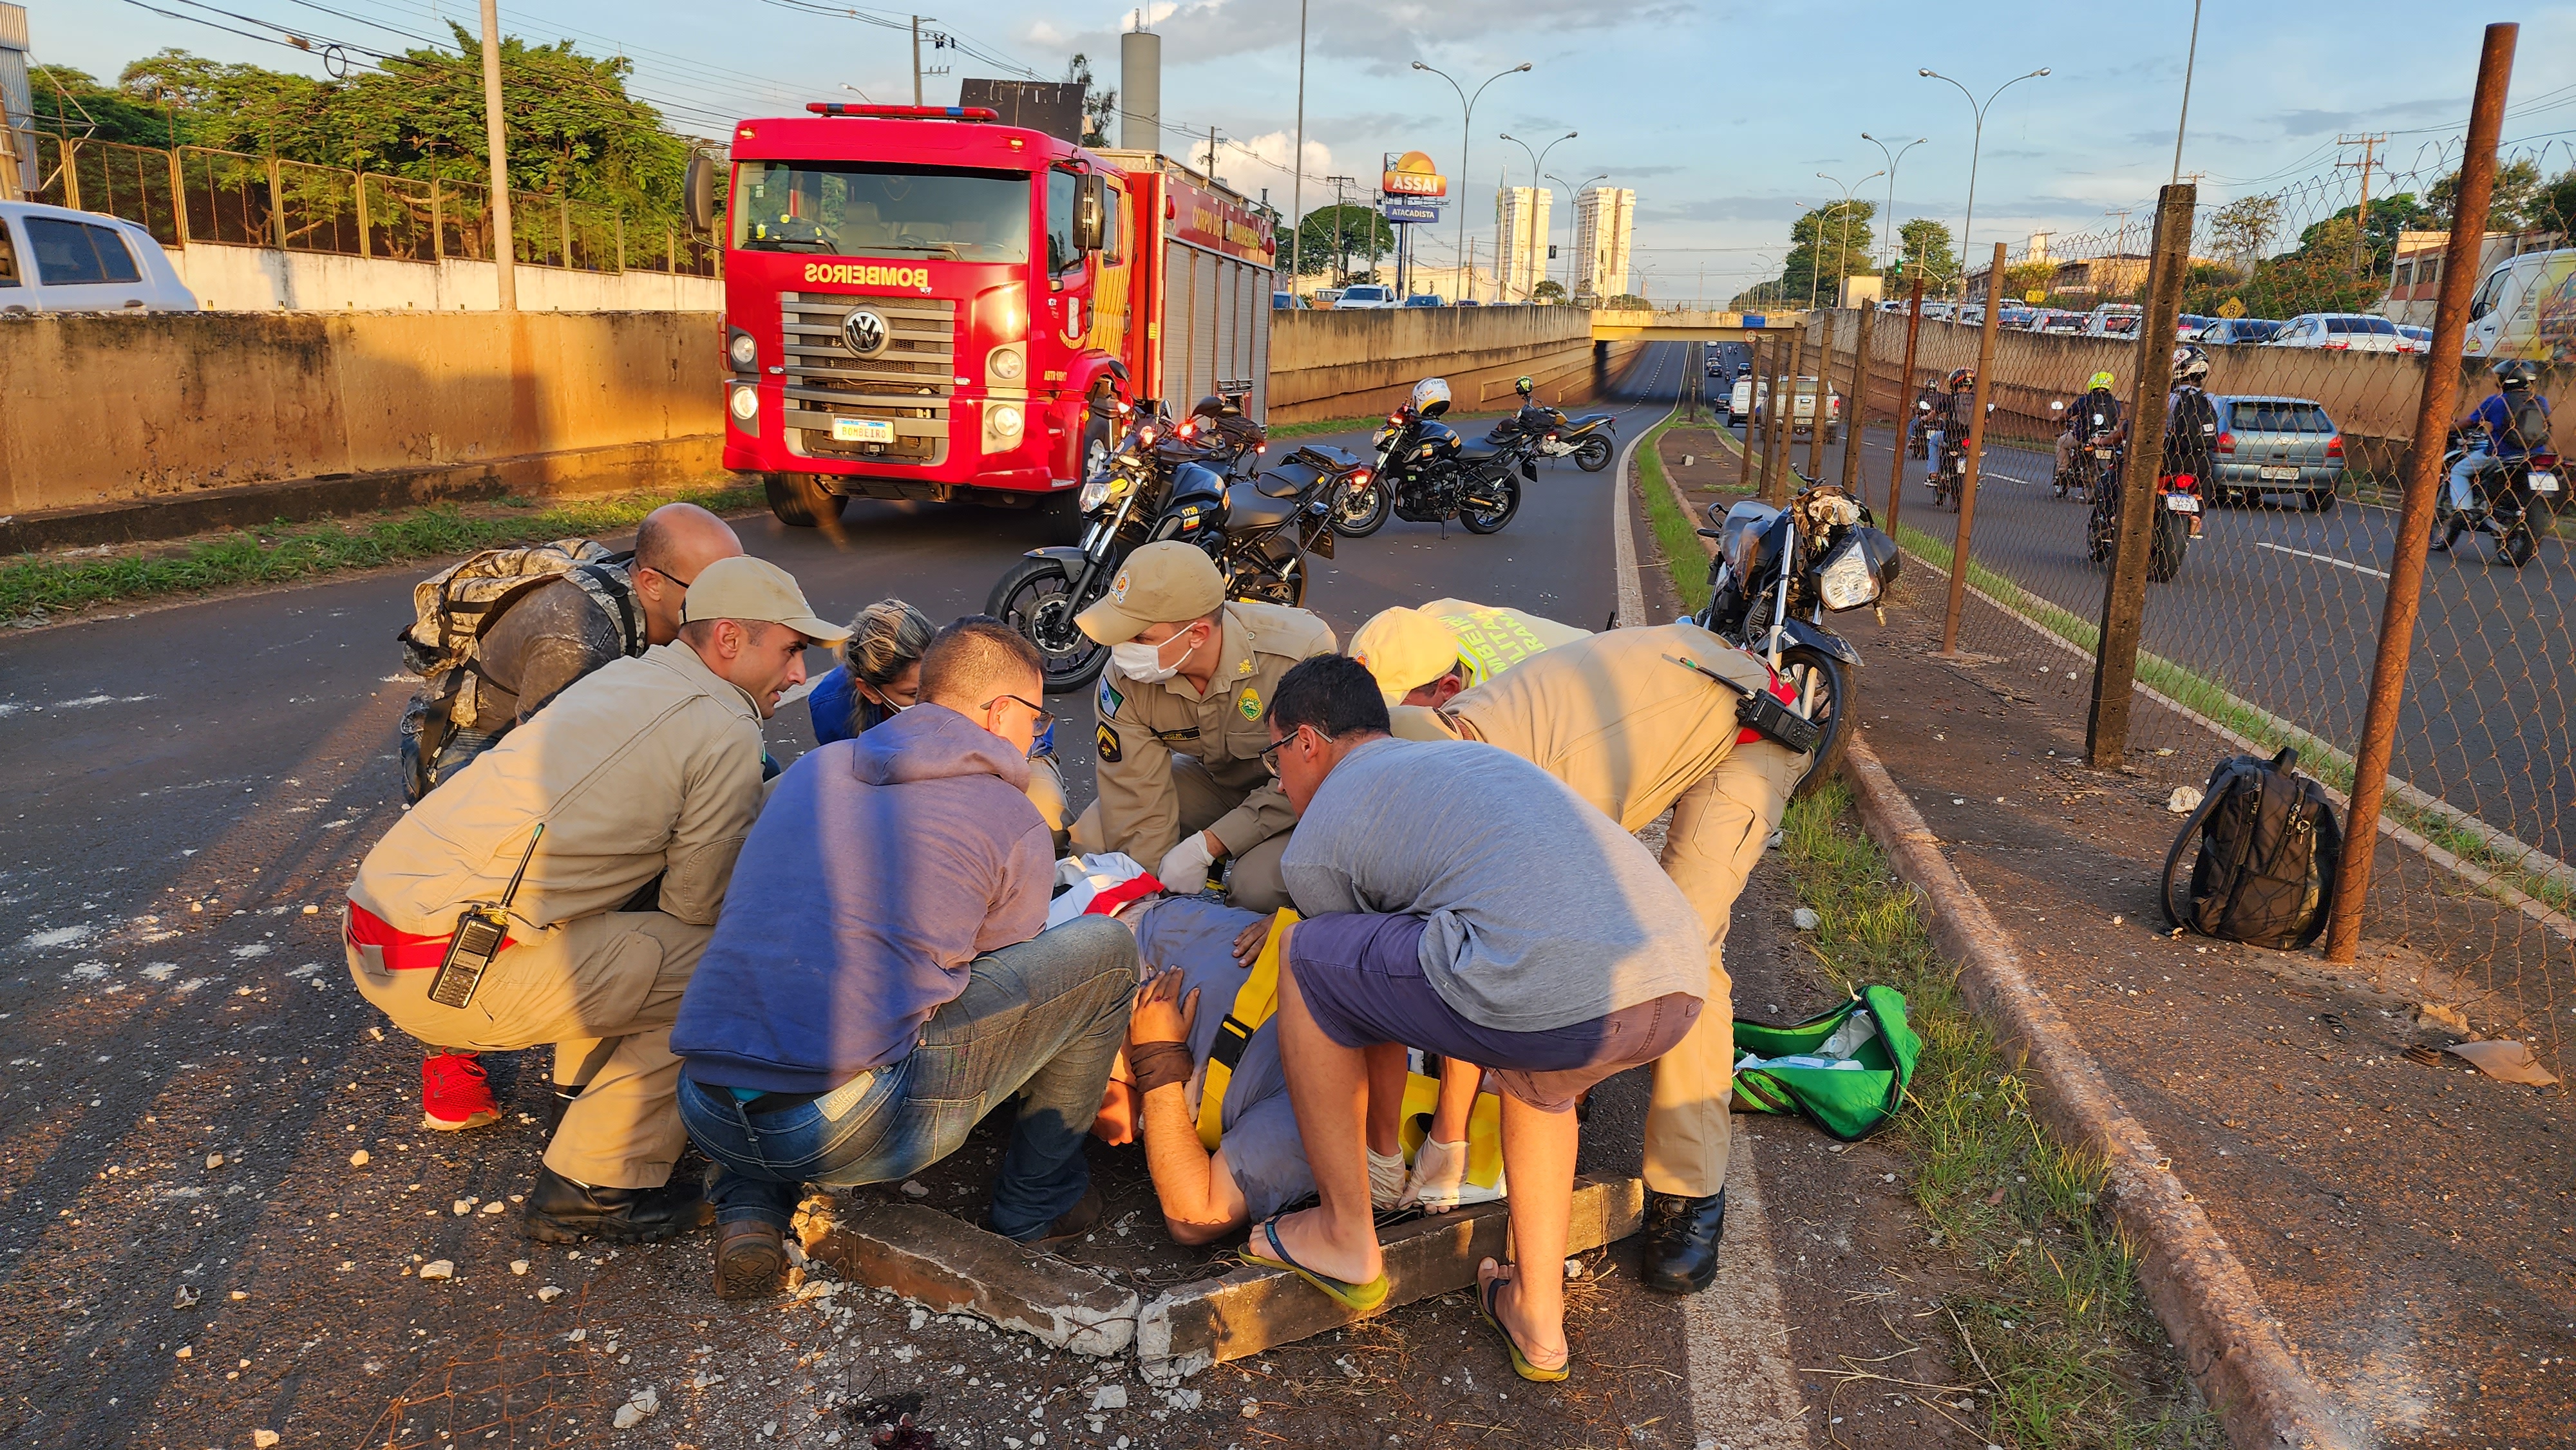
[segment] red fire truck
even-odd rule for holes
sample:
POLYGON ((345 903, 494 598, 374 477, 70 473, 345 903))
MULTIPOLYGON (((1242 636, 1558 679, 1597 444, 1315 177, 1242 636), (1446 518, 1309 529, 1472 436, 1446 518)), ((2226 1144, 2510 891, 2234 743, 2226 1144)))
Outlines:
MULTIPOLYGON (((734 128, 726 216, 726 468, 761 474, 774 512, 789 525, 811 525, 847 496, 1070 507, 1082 479, 1107 455, 1118 401, 1163 398, 1180 412, 1209 391, 1248 391, 1252 416, 1264 415, 1274 242, 1272 217, 1236 193, 1162 155, 1084 148, 1038 131, 1001 125, 991 109, 810 103, 807 116, 743 121, 734 128)), ((692 211, 712 219, 712 170, 692 168, 692 211)))

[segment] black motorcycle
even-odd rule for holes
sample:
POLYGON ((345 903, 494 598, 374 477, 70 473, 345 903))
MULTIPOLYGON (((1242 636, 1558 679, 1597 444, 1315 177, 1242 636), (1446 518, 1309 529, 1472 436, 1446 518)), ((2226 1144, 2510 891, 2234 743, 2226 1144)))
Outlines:
POLYGON ((1439 419, 1450 409, 1450 391, 1442 379, 1425 379, 1373 439, 1378 461, 1370 479, 1337 493, 1332 506, 1332 528, 1346 538, 1372 535, 1391 514, 1411 522, 1444 522, 1454 517, 1473 534, 1493 534, 1504 528, 1518 511, 1522 481, 1536 479, 1534 439, 1517 434, 1508 442, 1469 443, 1439 419))
POLYGON ((1175 424, 1148 402, 1104 469, 1083 482, 1079 502, 1086 525, 1079 545, 1033 549, 994 585, 985 610, 1027 637, 1041 654, 1047 694, 1079 690, 1097 678, 1110 653, 1076 626, 1076 615, 1106 594, 1127 554, 1145 543, 1180 539, 1208 552, 1226 581, 1226 598, 1294 606, 1301 605, 1308 579, 1306 555, 1333 557, 1330 499, 1357 483, 1364 487, 1368 472, 1360 460, 1342 449, 1309 445, 1247 482, 1232 482, 1220 468, 1234 457, 1228 447, 1190 456, 1206 434, 1193 420, 1175 424))
POLYGON ((1698 530, 1719 543, 1709 571, 1710 599, 1694 622, 1733 643, 1763 655, 1797 691, 1796 710, 1822 731, 1811 765, 1796 789, 1802 795, 1831 776, 1845 747, 1845 720, 1853 706, 1854 683, 1848 673, 1862 663, 1855 649, 1823 624, 1826 614, 1878 605, 1901 571, 1901 554, 1893 539, 1875 527, 1870 510, 1842 488, 1796 474, 1804 487, 1785 509, 1750 500, 1707 510, 1714 528, 1698 530))
POLYGON ((1532 402, 1525 403, 1516 414, 1497 423, 1484 441, 1502 447, 1526 440, 1537 457, 1571 457, 1584 472, 1600 472, 1612 461, 1615 445, 1615 415, 1606 412, 1571 416, 1556 408, 1532 402))
MULTIPOLYGON (((2112 480, 2116 480, 2123 461, 2124 449, 2113 440, 2117 430, 2107 413, 2098 411, 2072 420, 2079 443, 2067 469, 2057 472, 2052 481, 2054 496, 2061 499, 2076 493, 2087 504, 2097 502, 2112 480)), ((2067 404, 2052 401, 2052 412, 2061 411, 2067 404)))
POLYGON ((2450 552, 2465 533, 2484 533, 2496 539, 2496 559, 2520 569, 2536 558, 2539 530, 2546 527, 2552 509, 2564 494, 2557 453, 2544 447, 2517 459, 2490 458, 2470 475, 2471 507, 2464 511, 2451 506, 2448 478, 2466 451, 2460 433, 2452 432, 2444 461, 2443 481, 2436 495, 2434 533, 2443 551, 2450 552))

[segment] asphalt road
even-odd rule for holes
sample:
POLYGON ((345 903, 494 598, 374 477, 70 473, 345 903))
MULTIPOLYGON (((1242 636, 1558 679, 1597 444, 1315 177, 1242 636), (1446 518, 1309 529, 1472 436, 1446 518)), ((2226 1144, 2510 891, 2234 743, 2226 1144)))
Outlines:
MULTIPOLYGON (((2565 861, 2576 780, 2567 722, 2576 710, 2576 643, 2568 624, 2576 577, 2565 542, 2545 540, 2536 559, 2520 571, 2495 561, 2487 540, 2471 538, 2455 556, 2430 558, 2392 773, 2565 861)), ((2397 519, 2394 511, 2346 503, 2312 514, 2284 499, 2280 506, 2213 508, 2176 581, 2149 587, 2143 646, 2350 751, 2359 738, 2374 661, 2397 519)), ((2085 619, 2099 618, 2107 569, 2085 560, 2086 505, 2048 490, 2054 460, 2048 452, 1998 444, 1988 450, 1972 533, 1974 560, 2085 619)), ((1955 540, 1957 514, 1933 506, 1920 461, 1909 459, 1900 521, 1948 543, 1955 540)), ((1868 428, 1860 471, 1869 502, 1884 517, 1891 431, 1868 428)), ((1964 638, 1961 647, 1986 653, 2026 655, 2035 640, 2016 629, 1992 639, 1964 638)), ((1828 445, 1821 477, 1840 479, 1841 446, 1828 445)), ((1804 442, 1790 456, 1805 470, 1804 442)))
MULTIPOLYGON (((244 1443, 263 1417, 358 1422, 421 1374, 453 1374, 516 1314, 508 1291, 487 1309, 461 1284, 450 1308, 422 1308, 410 1263, 453 1256, 462 1279, 514 1252, 515 1218, 476 1212, 524 1189, 536 1129, 516 1122, 466 1143, 416 1131, 417 1053, 354 996, 335 940, 338 902, 357 861, 397 814, 394 727, 410 688, 394 644, 418 569, 82 618, 0 639, 0 1050, 0 1349, 0 1440, 34 1444, 244 1443)), ((1599 628, 1615 609, 1610 471, 1585 475, 1563 460, 1545 466, 1512 526, 1491 538, 1395 521, 1319 569, 1309 600, 1344 637, 1383 606, 1456 593, 1599 628)), ((1033 517, 965 508, 863 504, 848 510, 848 548, 760 517, 736 521, 749 549, 794 571, 821 612, 840 617, 892 593, 941 618, 976 609, 1018 551, 1045 542, 1033 517)), ((1631 372, 1622 440, 1662 415, 1680 375, 1681 347, 1657 347, 1631 372)), ((1087 696, 1067 696, 1067 778, 1087 797, 1091 732, 1087 696)), ((782 759, 811 744, 805 710, 791 705, 767 732, 782 759)), ((618 1273, 564 1257, 541 1259, 538 1274, 618 1273)), ((509 1097, 517 1062, 495 1061, 495 1080, 509 1097)), ((540 1280, 499 1279, 519 1299, 540 1280)))

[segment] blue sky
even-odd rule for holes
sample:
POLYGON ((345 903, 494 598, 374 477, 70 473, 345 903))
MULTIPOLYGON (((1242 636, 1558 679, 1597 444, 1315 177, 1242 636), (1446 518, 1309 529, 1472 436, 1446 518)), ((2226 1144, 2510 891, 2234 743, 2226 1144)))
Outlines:
MULTIPOLYGON (((1881 154, 1859 132, 1901 142, 1928 136, 1900 162, 1894 211, 1959 223, 1969 187, 1970 107, 1957 89, 1915 74, 1928 65, 1978 92, 2043 65, 2054 73, 2013 86, 1987 112, 1977 180, 1975 242, 2111 231, 2123 206, 2136 230, 2170 170, 2191 12, 2189 0, 2111 6, 2017 3, 1842 6, 1825 26, 1813 6, 1662 0, 1308 0, 1305 205, 1318 205, 1330 173, 1373 179, 1381 151, 1426 149, 1459 186, 1460 109, 1451 87, 1409 67, 1418 58, 1475 84, 1526 60, 1534 71, 1495 82, 1477 105, 1466 185, 1469 230, 1491 232, 1490 191, 1503 172, 1528 185, 1529 159, 1498 132, 1543 142, 1573 130, 1545 170, 1575 183, 1599 173, 1638 191, 1636 261, 1655 297, 1726 296, 1776 269, 1790 219, 1842 194, 1820 171, 1885 204, 1881 154)), ((2203 206, 2307 180, 2316 206, 2345 201, 2358 172, 2332 170, 2338 133, 2387 131, 2399 170, 2433 174, 2464 123, 2483 22, 2522 22, 2507 135, 2557 172, 2576 161, 2576 6, 2501 5, 2484 14, 2386 0, 2263 4, 2211 0, 2205 9, 2183 169, 2203 172, 2203 206)), ((910 100, 909 35, 800 1, 504 0, 506 30, 636 57, 635 88, 684 128, 717 135, 725 118, 790 110, 813 98, 910 100)), ((1296 0, 1156 0, 1153 27, 1164 36, 1164 113, 1173 151, 1182 127, 1226 137, 1218 170, 1237 186, 1286 206, 1297 87, 1296 0)), ((314 57, 116 0, 30 0, 36 57, 105 75, 161 46, 319 73, 314 57)), ((1118 39, 1137 7, 1083 0, 921 0, 948 10, 931 27, 1053 79, 1078 49, 1115 85, 1118 39)), ((392 51, 476 14, 472 0, 208 0, 223 10, 330 39, 392 51)), ((990 58, 926 49, 929 100, 952 101, 960 76, 1011 74, 990 58)), ((150 0, 155 7, 259 32, 189 0, 150 0)), ((1444 224, 1422 246, 1425 261, 1448 261, 1453 230, 1444 224)))

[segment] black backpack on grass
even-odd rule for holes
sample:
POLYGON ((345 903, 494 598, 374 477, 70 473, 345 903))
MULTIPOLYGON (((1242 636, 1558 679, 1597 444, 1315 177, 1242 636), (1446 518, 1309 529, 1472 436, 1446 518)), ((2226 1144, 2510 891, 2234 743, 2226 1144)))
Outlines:
POLYGON ((2205 935, 2275 949, 2301 949, 2313 942, 2325 926, 2343 842, 2340 825, 2322 784, 2296 771, 2298 751, 2286 748, 2268 762, 2253 756, 2232 757, 2215 768, 2201 804, 2190 815, 2166 860, 2161 885, 2163 909, 2170 924, 2205 935), (2200 845, 2183 894, 2178 897, 2176 877, 2196 837, 2200 845))

